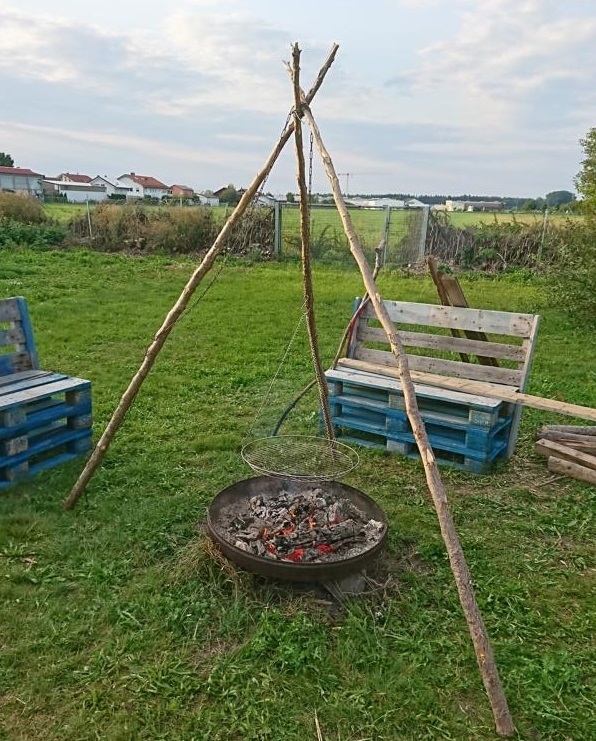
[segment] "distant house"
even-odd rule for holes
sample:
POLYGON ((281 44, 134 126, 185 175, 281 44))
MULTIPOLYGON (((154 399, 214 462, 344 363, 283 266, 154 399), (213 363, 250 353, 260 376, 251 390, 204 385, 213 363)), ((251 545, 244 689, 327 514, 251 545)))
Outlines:
POLYGON ((70 202, 83 203, 89 201, 95 202, 105 200, 108 196, 105 186, 99 185, 95 185, 89 182, 72 182, 64 180, 43 178, 43 191, 46 196, 58 196, 61 198, 65 198, 70 202))
POLYGON ((346 203, 350 205, 362 208, 392 208, 401 209, 406 207, 406 201, 390 198, 364 198, 356 197, 354 198, 346 199, 346 203))
POLYGON ((201 205, 215 206, 219 206, 219 198, 214 195, 206 195, 202 193, 195 193, 194 198, 198 200, 201 205))
POLYGON ((172 196, 172 190, 166 185, 152 176, 144 176, 131 172, 132 173, 122 175, 117 178, 118 185, 130 189, 127 193, 127 198, 140 198, 151 197, 161 199, 165 196, 172 196))
POLYGON ((115 178, 110 179, 105 176, 101 176, 97 175, 91 180, 90 184, 92 185, 104 187, 106 192, 106 197, 112 196, 116 194, 126 197, 132 190, 132 188, 121 185, 117 183, 115 178))
POLYGON ((14 167, 0 166, 0 190, 39 197, 43 195, 42 175, 26 168, 18 168, 14 167))
POLYGON ((450 212, 457 211, 466 211, 470 212, 477 211, 498 211, 503 210, 504 204, 500 201, 463 201, 445 200, 445 210, 450 212))
POLYGON ((62 173, 54 179, 59 180, 67 182, 87 184, 91 183, 92 179, 90 176, 82 174, 62 173))
POLYGON ((171 186, 172 196, 175 198, 191 199, 194 195, 194 190, 188 186, 178 184, 174 184, 171 186))
POLYGON ((213 192, 213 196, 219 199, 220 199, 223 194, 230 189, 229 188, 228 186, 224 186, 226 187, 222 187, 217 190, 213 192))

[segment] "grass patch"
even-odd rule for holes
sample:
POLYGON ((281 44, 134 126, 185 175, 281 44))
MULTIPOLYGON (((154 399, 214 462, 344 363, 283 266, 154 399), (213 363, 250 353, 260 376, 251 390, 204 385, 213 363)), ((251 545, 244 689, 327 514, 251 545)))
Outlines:
MULTIPOLYGON (((392 577, 386 588, 331 613, 315 596, 239 572, 214 554, 197 529, 215 492, 249 475, 238 454, 251 429, 263 429, 312 375, 306 339, 302 327, 270 396, 266 395, 301 312, 300 267, 292 264, 228 265, 202 301, 191 307, 174 330, 86 495, 74 512, 64 513, 61 504, 81 469, 80 461, 45 473, 0 495, 0 739, 59 741, 86 739, 197 739, 295 741, 316 738, 315 709, 326 741, 495 738, 491 718, 420 464, 395 456, 361 449, 361 464, 347 482, 372 495, 388 513, 391 534, 382 569, 392 577)), ((550 483, 544 462, 531 452, 536 426, 558 420, 554 415, 525 410, 516 459, 492 475, 479 477, 443 469, 443 476, 521 739, 593 738, 596 488, 565 480, 550 483)), ((1 294, 27 296, 43 366, 93 380, 96 433, 100 433, 153 336, 195 266, 191 259, 3 249, 0 262, 1 294)), ((596 406, 595 358, 591 335, 571 326, 561 313, 541 307, 539 285, 503 278, 461 280, 471 305, 544 314, 529 392, 596 406)), ((330 362, 362 282, 356 270, 315 265, 319 334, 325 363, 330 362)), ((386 271, 379 280, 381 294, 394 299, 436 301, 431 281, 386 271)), ((300 407, 290 425, 315 431, 316 399, 300 407)))

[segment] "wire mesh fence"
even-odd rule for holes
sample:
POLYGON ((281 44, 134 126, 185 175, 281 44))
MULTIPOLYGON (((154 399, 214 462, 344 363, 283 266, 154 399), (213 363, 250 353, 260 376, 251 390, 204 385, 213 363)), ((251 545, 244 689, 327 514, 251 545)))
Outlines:
MULTIPOLYGON (((374 264, 376 248, 383 243, 383 264, 401 266, 422 261, 424 256, 428 210, 420 208, 367 208, 347 207, 350 217, 363 249, 370 262, 374 264)), ((310 209, 310 229, 311 255, 314 260, 323 259, 328 261, 349 262, 353 259, 350 253, 348 240, 343 227, 340 216, 335 206, 312 205, 310 209)), ((277 235, 278 254, 288 257, 299 256, 301 248, 299 207, 294 204, 278 204, 277 235)))

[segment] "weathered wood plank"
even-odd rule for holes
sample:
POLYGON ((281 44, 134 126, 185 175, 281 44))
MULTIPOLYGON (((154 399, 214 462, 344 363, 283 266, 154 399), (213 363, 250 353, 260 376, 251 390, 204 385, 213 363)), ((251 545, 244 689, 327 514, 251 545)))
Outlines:
POLYGON ((29 370, 3 376, 0 375, 0 389, 5 386, 27 379, 31 379, 46 376, 52 373, 47 371, 42 371, 35 369, 29 370))
MULTIPOLYGON (((492 342, 475 340, 464 338, 420 332, 396 331, 405 347, 416 347, 458 353, 464 353, 478 356, 479 354, 488 357, 521 362, 525 360, 526 352, 522 346, 492 342)), ((389 344, 384 330, 377 327, 369 327, 359 322, 357 334, 358 342, 372 342, 389 344)))
POLYGON ((596 471, 592 469, 567 460, 563 460, 552 455, 548 460, 548 470, 554 473, 565 475, 591 484, 596 484, 596 471))
MULTIPOLYGON (((531 395, 517 391, 513 388, 496 384, 412 371, 412 380, 416 383, 422 383, 443 388, 476 394, 511 402, 516 404, 596 422, 596 409, 574 404, 531 395)), ((345 368, 351 368, 373 373, 382 372, 379 367, 372 364, 349 358, 340 359, 338 364, 345 368)), ((396 368, 383 367, 382 373, 395 378, 399 378, 399 374, 396 368)))
MULTIPOLYGON (((385 300, 384 304, 392 321, 397 324, 409 324, 477 331, 493 334, 511 335, 526 338, 530 336, 534 321, 534 315, 481 309, 465 308, 428 304, 391 301, 385 300)), ((373 306, 367 306, 363 311, 363 316, 370 318, 375 318, 375 312, 373 306)))
MULTIPOLYGON (((398 378, 341 368, 337 368, 325 372, 328 380, 365 385, 385 390, 401 391, 401 384, 398 378)), ((502 402, 495 399, 483 396, 442 389, 441 398, 454 403, 465 404, 492 409, 496 409, 502 402)), ((437 390, 435 386, 415 384, 415 392, 428 396, 437 396, 437 390)))
POLYGON ((15 373, 20 372, 34 368, 30 354, 26 352, 16 352, 0 355, 0 376, 5 375, 11 375, 15 373))
POLYGON ((5 347, 21 344, 25 342, 25 335, 21 327, 16 326, 13 328, 4 330, 0 330, 0 346, 5 347))
POLYGON ((584 466, 591 469, 596 469, 596 456, 581 452, 560 443, 548 440, 538 440, 535 445, 535 451, 539 454, 546 457, 553 456, 560 459, 573 462, 584 466))
POLYGON ((554 437, 559 433, 568 433, 574 435, 588 436, 591 435, 596 437, 596 425, 591 426, 573 425, 545 425, 538 430, 538 437, 546 436, 552 433, 554 437))
MULTIPOLYGON (((0 407, 2 406, 4 398, 20 391, 42 387, 47 384, 65 380, 70 377, 63 374, 58 374, 50 372, 40 374, 36 374, 31 376, 26 376, 20 380, 8 384, 0 385, 0 407)), ((21 374, 14 374, 13 376, 21 374)))
POLYGON ((70 377, 64 380, 46 384, 42 386, 19 391, 12 394, 8 394, 0 398, 0 409, 5 410, 13 406, 18 406, 22 404, 27 403, 42 396, 48 396, 57 393, 81 389, 91 386, 89 381, 70 377))
POLYGON ((21 316, 19 305, 16 297, 13 297, 0 300, 0 322, 10 322, 20 320, 21 316))
MULTIPOLYGON (((514 369, 473 364, 424 356, 413 355, 407 354, 408 363, 411 370, 420 372, 438 374, 492 383, 498 383, 518 387, 522 377, 521 371, 514 369)), ((395 367, 395 359, 392 354, 383 351, 368 349, 360 345, 355 348, 355 358, 380 367, 395 367)))
MULTIPOLYGON (((444 273, 439 270, 437 258, 431 255, 427 257, 427 263, 430 274, 437 289, 441 303, 445 305, 452 305, 453 303, 443 282, 444 277, 444 273)), ((471 362, 469 355, 464 352, 460 352, 460 359, 464 362, 471 362)), ((452 329, 450 330, 452 337, 462 337, 462 333, 458 330, 452 329)), ((459 305, 467 306, 467 302, 459 305)))

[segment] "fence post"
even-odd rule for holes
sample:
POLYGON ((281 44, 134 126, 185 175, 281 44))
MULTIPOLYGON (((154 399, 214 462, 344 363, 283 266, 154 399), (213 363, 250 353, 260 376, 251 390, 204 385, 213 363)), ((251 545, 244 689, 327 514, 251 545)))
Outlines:
POLYGON ((421 263, 424 261, 426 244, 426 240, 428 225, 430 206, 426 205, 423 208, 422 222, 420 229, 420 235, 418 251, 418 257, 417 262, 421 263))
POLYGON ((383 235, 383 247, 381 261, 381 265, 385 265, 386 261, 389 239, 389 235, 391 215, 391 209, 390 205, 385 207, 386 211, 383 235))
POLYGON ((282 248, 282 205, 280 201, 275 201, 274 206, 274 253, 278 258, 281 254, 282 248))

